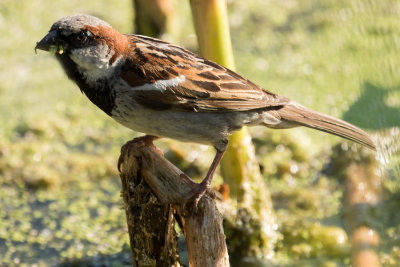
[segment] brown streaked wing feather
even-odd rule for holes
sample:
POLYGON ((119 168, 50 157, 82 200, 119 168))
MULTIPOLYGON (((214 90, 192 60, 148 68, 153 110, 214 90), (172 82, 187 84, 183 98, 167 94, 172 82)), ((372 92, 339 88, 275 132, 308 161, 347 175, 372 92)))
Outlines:
MULTIPOLYGON (((144 36, 130 35, 132 42, 136 52, 132 57, 137 58, 137 62, 133 62, 129 68, 131 77, 138 77, 141 84, 150 83, 159 80, 168 80, 183 75, 185 76, 185 81, 181 82, 178 86, 170 87, 164 91, 138 91, 136 100, 140 103, 150 108, 167 109, 165 108, 185 109, 189 109, 197 111, 239 111, 265 108, 284 105, 288 103, 288 99, 264 90, 258 86, 234 72, 215 63, 204 59, 197 56, 191 52, 184 49, 159 40, 144 36), (145 82, 142 77, 144 71, 147 82, 145 82), (142 59, 144 54, 148 60, 142 59), (140 64, 140 69, 136 66, 140 64)), ((136 86, 140 86, 135 78, 123 77, 127 83, 136 86)))

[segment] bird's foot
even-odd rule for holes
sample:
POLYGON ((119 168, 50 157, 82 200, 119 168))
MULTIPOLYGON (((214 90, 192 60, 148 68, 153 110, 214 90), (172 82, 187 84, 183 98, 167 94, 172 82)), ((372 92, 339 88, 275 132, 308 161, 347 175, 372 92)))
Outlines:
MULTIPOLYGON (((125 143, 121 148, 121 152, 118 160, 118 164, 117 166, 120 173, 121 171, 121 166, 123 162, 126 155, 130 156, 129 155, 131 150, 136 149, 143 146, 154 146, 153 141, 159 138, 160 137, 150 135, 146 135, 144 136, 138 137, 131 140, 125 143)), ((162 154, 161 150, 157 150, 158 152, 162 154)))
MULTIPOLYGON (((182 215, 182 216, 187 217, 196 212, 197 212, 198 204, 200 200, 203 196, 206 193, 213 198, 217 197, 216 196, 212 189, 211 190, 209 183, 206 181, 204 181, 199 184, 198 184, 190 191, 184 195, 183 200, 180 207, 180 211, 182 215)), ((189 178, 184 174, 180 174, 187 177, 184 178, 189 178)))

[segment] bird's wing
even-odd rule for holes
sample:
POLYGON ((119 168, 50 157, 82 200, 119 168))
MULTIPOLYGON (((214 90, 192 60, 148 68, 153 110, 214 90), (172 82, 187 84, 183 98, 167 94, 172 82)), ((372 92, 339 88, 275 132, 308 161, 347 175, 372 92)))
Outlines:
POLYGON ((125 64, 122 77, 131 87, 135 92, 133 96, 137 102, 150 108, 157 109, 173 108, 178 109, 188 109, 198 111, 239 111, 281 106, 289 102, 287 98, 276 95, 263 89, 234 72, 215 63, 204 59, 180 47, 149 37, 134 35, 130 35, 132 42, 134 54, 129 56, 134 60, 125 64))

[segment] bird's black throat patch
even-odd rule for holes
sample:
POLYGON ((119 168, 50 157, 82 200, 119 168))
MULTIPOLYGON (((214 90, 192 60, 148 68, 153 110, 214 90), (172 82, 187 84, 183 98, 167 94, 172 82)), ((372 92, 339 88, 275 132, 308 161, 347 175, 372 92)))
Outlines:
POLYGON ((83 75, 78 69, 77 65, 70 58, 66 53, 60 54, 56 53, 56 57, 61 64, 67 75, 69 79, 70 79, 76 83, 80 89, 90 100, 93 103, 110 116, 115 106, 115 93, 111 88, 107 81, 101 82, 99 81, 94 84, 89 84, 86 80, 83 75))

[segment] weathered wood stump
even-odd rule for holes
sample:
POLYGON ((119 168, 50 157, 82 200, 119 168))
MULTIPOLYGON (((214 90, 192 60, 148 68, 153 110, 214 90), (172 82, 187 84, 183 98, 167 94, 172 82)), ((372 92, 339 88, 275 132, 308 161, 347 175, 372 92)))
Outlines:
POLYGON ((229 266, 228 256, 222 224, 222 218, 216 207, 213 198, 206 193, 201 199, 196 209, 186 217, 181 214, 181 207, 187 195, 197 184, 161 155, 160 150, 154 146, 146 146, 139 142, 123 159, 120 176, 122 183, 122 194, 127 220, 133 262, 133 266, 180 266, 177 244, 177 235, 174 230, 175 216, 182 226, 186 241, 190 266, 229 266))

